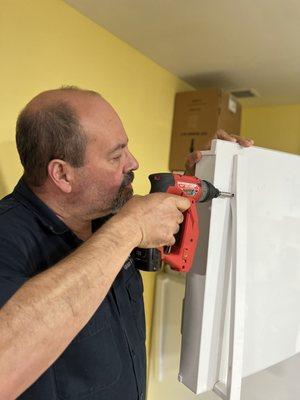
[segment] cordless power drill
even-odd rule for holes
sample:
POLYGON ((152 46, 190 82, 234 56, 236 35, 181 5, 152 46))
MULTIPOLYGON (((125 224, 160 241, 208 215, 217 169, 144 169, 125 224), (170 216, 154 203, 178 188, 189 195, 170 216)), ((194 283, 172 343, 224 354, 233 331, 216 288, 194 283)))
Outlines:
POLYGON ((184 212, 184 220, 180 226, 180 231, 175 235, 176 243, 172 246, 168 246, 158 249, 146 249, 136 248, 132 254, 137 268, 146 271, 156 271, 160 269, 163 261, 170 265, 173 270, 184 272, 188 272, 192 265, 194 256, 196 249, 199 233, 198 217, 196 205, 197 202, 205 202, 218 197, 232 197, 233 194, 226 192, 221 192, 210 183, 195 177, 170 173, 158 173, 149 175, 151 187, 150 193, 159 192, 163 192, 186 197, 191 201, 191 205, 189 209, 184 212))

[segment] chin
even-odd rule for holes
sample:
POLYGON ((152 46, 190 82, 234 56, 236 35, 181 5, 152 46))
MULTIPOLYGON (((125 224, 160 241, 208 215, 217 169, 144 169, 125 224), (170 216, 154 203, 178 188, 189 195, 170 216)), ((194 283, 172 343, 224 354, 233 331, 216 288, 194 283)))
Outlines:
POLYGON ((127 187, 123 189, 122 193, 118 195, 118 196, 113 203, 112 208, 112 213, 117 213, 119 209, 123 207, 133 196, 133 191, 132 187, 127 187))

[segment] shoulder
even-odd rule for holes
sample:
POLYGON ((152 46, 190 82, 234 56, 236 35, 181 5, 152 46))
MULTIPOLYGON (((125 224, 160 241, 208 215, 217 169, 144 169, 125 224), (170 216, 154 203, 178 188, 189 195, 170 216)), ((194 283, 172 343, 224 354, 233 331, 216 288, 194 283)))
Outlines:
POLYGON ((10 239, 14 241, 23 234, 27 235, 33 225, 35 225, 35 219, 33 214, 22 204, 12 196, 8 196, 1 200, 0 201, 0 239, 10 239))
POLYGON ((8 196, 0 201, 0 262, 2 266, 5 262, 13 264, 27 265, 31 258, 32 250, 36 245, 38 240, 40 228, 34 214, 12 196, 8 196))

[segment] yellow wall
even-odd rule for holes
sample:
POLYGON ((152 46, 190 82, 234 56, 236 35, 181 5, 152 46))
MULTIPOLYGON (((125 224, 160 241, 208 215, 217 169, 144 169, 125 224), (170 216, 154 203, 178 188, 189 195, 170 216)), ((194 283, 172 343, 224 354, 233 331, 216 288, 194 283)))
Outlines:
MULTIPOLYGON (((130 148, 140 162, 140 171, 136 173, 135 189, 137 193, 146 194, 149 189, 147 178, 149 173, 157 171, 167 171, 169 146, 173 109, 174 94, 179 91, 190 90, 191 87, 163 69, 134 49, 84 17, 60 0, 0 0, 0 50, 1 64, 0 85, 1 89, 0 102, 0 196, 8 193, 13 187, 22 171, 18 159, 14 142, 14 130, 16 117, 21 108, 38 92, 63 85, 77 85, 83 88, 89 88, 99 91, 119 112, 130 140, 130 148)), ((149 336, 153 297, 154 275, 144 273, 144 278, 148 336, 149 336)))
POLYGON ((300 154, 300 105, 285 105, 283 106, 257 107, 247 108, 243 109, 242 118, 242 135, 246 137, 253 138, 255 141, 255 145, 296 154, 300 154))

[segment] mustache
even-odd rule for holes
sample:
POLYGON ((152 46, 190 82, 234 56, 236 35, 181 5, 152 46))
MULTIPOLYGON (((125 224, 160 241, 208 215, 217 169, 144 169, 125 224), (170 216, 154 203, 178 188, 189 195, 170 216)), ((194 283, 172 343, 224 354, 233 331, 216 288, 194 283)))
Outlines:
POLYGON ((121 186, 124 187, 133 182, 134 178, 134 172, 132 171, 129 172, 124 175, 124 176, 121 186))

